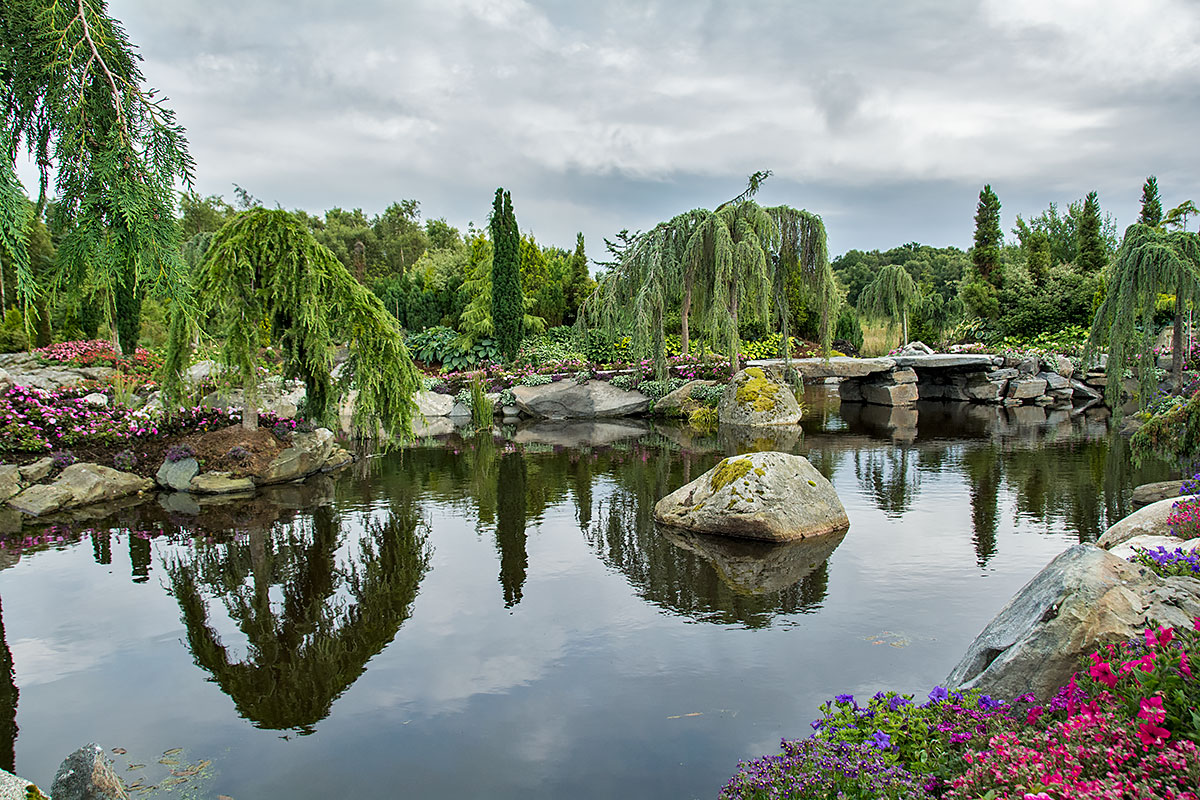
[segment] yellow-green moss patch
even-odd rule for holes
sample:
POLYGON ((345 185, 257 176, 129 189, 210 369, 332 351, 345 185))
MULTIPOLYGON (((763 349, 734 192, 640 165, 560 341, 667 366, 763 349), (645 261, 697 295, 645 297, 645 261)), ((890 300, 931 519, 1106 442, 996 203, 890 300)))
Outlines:
POLYGON ((780 404, 778 397, 779 386, 768 379, 762 369, 755 367, 745 370, 746 379, 738 388, 736 394, 736 400, 739 404, 749 406, 754 412, 765 412, 777 409, 780 404))
POLYGON ((710 488, 715 492, 748 474, 753 468, 753 462, 748 458, 727 458, 718 464, 710 479, 710 488))

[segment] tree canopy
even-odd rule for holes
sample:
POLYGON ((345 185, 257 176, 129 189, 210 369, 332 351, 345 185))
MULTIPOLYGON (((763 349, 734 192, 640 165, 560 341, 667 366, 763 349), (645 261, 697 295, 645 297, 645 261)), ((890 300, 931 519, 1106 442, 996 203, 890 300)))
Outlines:
POLYGON ((193 168, 183 129, 153 89, 143 89, 139 57, 119 23, 107 14, 104 0, 7 0, 0 32, 0 101, 5 107, 4 166, 0 171, 0 246, 16 255, 17 288, 29 309, 40 290, 26 260, 19 255, 30 215, 15 210, 14 158, 23 149, 36 161, 40 172, 37 212, 44 208, 53 165, 57 217, 66 233, 57 250, 58 265, 51 287, 75 290, 87 285, 109 298, 122 349, 130 354, 136 345, 142 297, 147 290, 178 297, 185 293, 186 271, 179 255, 174 209, 176 180, 190 186, 193 168))
POLYGON ((832 268, 829 263, 824 225, 816 214, 786 206, 762 207, 744 194, 714 210, 696 209, 679 215, 613 248, 619 259, 602 277, 580 316, 583 324, 595 324, 610 332, 632 332, 635 352, 654 357, 656 373, 666 374, 664 325, 668 307, 680 307, 682 352, 687 353, 693 320, 727 354, 736 368, 740 346, 739 319, 744 308, 765 322, 779 322, 787 342, 789 319, 786 288, 792 278, 809 287, 821 310, 820 335, 822 348, 828 353, 831 329, 830 313, 836 300, 832 268))
POLYGON ((908 342, 908 317, 909 309, 918 297, 918 287, 904 267, 896 265, 885 265, 879 272, 875 280, 864 288, 859 296, 858 305, 860 312, 869 317, 886 319, 892 328, 899 322, 901 333, 901 346, 908 342))
MULTIPOLYGON (((202 312, 214 314, 221 339, 220 359, 243 381, 246 409, 244 424, 250 428, 256 409, 258 351, 265 335, 280 343, 286 377, 300 377, 306 384, 305 414, 311 421, 324 424, 333 417, 332 345, 348 340, 350 356, 343 369, 343 386, 358 393, 352 422, 360 435, 372 435, 381 427, 389 436, 403 438, 411 432, 412 394, 421 387, 396 320, 294 216, 284 211, 258 208, 240 215, 217 232, 195 277, 197 301, 202 312)), ((167 356, 168 395, 175 391, 190 339, 181 309, 173 320, 167 356)))

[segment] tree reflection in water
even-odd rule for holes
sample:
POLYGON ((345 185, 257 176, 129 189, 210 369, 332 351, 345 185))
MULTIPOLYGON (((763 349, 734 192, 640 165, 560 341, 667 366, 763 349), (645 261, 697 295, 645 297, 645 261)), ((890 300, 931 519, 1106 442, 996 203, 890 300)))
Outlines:
POLYGON ((272 523, 246 526, 234 540, 221 543, 198 542, 163 559, 172 592, 181 607, 189 647, 198 666, 206 670, 234 702, 240 714, 258 727, 311 733, 328 714, 332 703, 364 672, 367 662, 389 644, 408 617, 431 556, 425 525, 414 502, 394 501, 383 519, 345 516, 326 506, 272 523), (237 660, 210 621, 210 603, 219 599, 248 642, 245 659, 237 660))

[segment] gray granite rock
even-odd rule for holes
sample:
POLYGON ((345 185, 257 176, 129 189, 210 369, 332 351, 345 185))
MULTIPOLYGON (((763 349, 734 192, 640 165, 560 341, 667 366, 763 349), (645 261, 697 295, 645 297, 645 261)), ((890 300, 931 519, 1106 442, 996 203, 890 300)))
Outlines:
POLYGON ((0 504, 17 495, 25 487, 20 477, 20 469, 15 465, 4 465, 0 465, 0 504))
MULTIPOLYGON (((1167 520, 1175 502, 1181 498, 1177 496, 1151 503, 1137 510, 1110 526, 1098 539, 1097 546, 1108 549, 1136 536, 1147 535, 1172 535, 1167 520)), ((1200 501, 1200 496, 1187 496, 1191 499, 1200 501)))
POLYGON ((653 411, 656 416, 686 416, 695 404, 691 399, 691 393, 696 388, 716 385, 716 381, 710 380, 693 380, 666 395, 655 403, 653 411))
POLYGON ((227 472, 207 472, 196 475, 190 482, 189 491, 201 494, 227 494, 247 492, 253 492, 256 484, 249 478, 234 478, 227 472))
POLYGON ((1031 692, 1044 700, 1066 684, 1084 656, 1103 646, 1139 637, 1147 624, 1190 625, 1193 617, 1200 616, 1200 580, 1183 577, 1161 578, 1148 568, 1138 566, 1091 545, 1075 545, 1051 561, 1042 571, 1024 586, 982 631, 947 678, 948 687, 977 688, 996 696, 1012 697, 1031 692))
POLYGON ((735 374, 725 388, 717 409, 720 424, 749 426, 795 424, 801 420, 802 411, 791 388, 760 367, 749 367, 735 374))
POLYGON ((32 782, 1 769, 0 770, 0 800, 30 800, 37 797, 29 791, 29 787, 38 788, 32 782))
POLYGON ((1035 377, 1031 374, 1025 374, 1009 382, 1006 394, 1008 398, 1016 400, 1031 400, 1044 395, 1047 388, 1047 382, 1043 379, 1035 377))
POLYGON ((62 509, 68 509, 118 499, 150 489, 154 484, 150 479, 99 465, 84 462, 70 465, 62 471, 53 483, 30 486, 7 502, 10 506, 28 515, 39 516, 62 509))
POLYGON ((438 393, 431 391, 423 390, 416 393, 413 397, 418 413, 428 419, 439 417, 449 416, 455 405, 455 401, 452 395, 438 393))
POLYGON ((190 482, 200 471, 197 459, 188 457, 174 462, 165 459, 156 473, 156 481, 160 487, 178 492, 190 491, 190 482))
POLYGON ((100 747, 92 742, 71 754, 60 764, 49 793, 54 800, 128 800, 129 796, 100 747))
POLYGON ((84 396, 82 399, 87 405, 93 408, 106 408, 109 404, 109 397, 103 393, 95 392, 84 396))
POLYGON ((514 386, 512 390, 517 404, 521 411, 534 417, 556 419, 583 419, 628 416, 645 413, 649 406, 649 398, 639 392, 620 389, 606 382, 593 380, 580 385, 572 381, 563 381, 540 386, 514 386))
POLYGON ((1136 507, 1142 507, 1161 500, 1170 499, 1174 500, 1180 498, 1183 481, 1179 480, 1172 480, 1139 485, 1132 490, 1131 503, 1136 507))
POLYGON ((319 428, 309 433, 297 433, 293 435, 290 447, 278 454, 273 461, 258 474, 253 477, 256 484, 272 484, 301 479, 320 470, 330 457, 335 443, 333 433, 326 428, 319 428))
POLYGON ((830 482, 803 457, 770 451, 727 458, 695 480, 661 499, 655 506, 654 517, 660 523, 697 532, 777 542, 790 541, 844 530, 850 525, 845 510, 830 482))
POLYGON ((34 483, 42 480, 48 476, 53 469, 54 463, 52 457, 44 457, 30 464, 20 467, 20 475, 22 480, 27 483, 34 483))
POLYGON ((1153 550, 1161 547, 1168 551, 1179 549, 1186 551, 1194 551, 1200 548, 1200 538, 1186 540, 1171 536, 1139 535, 1112 547, 1108 552, 1117 557, 1129 560, 1134 554, 1135 550, 1153 550))

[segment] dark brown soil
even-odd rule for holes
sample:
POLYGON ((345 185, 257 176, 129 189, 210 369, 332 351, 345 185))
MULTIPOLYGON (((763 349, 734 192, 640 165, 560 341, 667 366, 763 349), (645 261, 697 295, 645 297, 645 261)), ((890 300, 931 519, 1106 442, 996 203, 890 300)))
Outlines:
MULTIPOLYGON (((137 463, 128 471, 147 477, 153 477, 163 462, 170 446, 186 444, 193 449, 203 471, 230 471, 235 477, 254 473, 266 467, 289 444, 278 439, 269 429, 259 428, 254 431, 246 431, 239 424, 225 428, 200 434, 168 436, 123 443, 119 445, 78 445, 70 448, 77 462, 89 462, 112 467, 116 454, 127 449, 134 454, 137 463), (241 447, 247 453, 241 458, 229 455, 233 447, 241 447)), ((44 456, 17 457, 17 463, 28 463, 44 456)))

